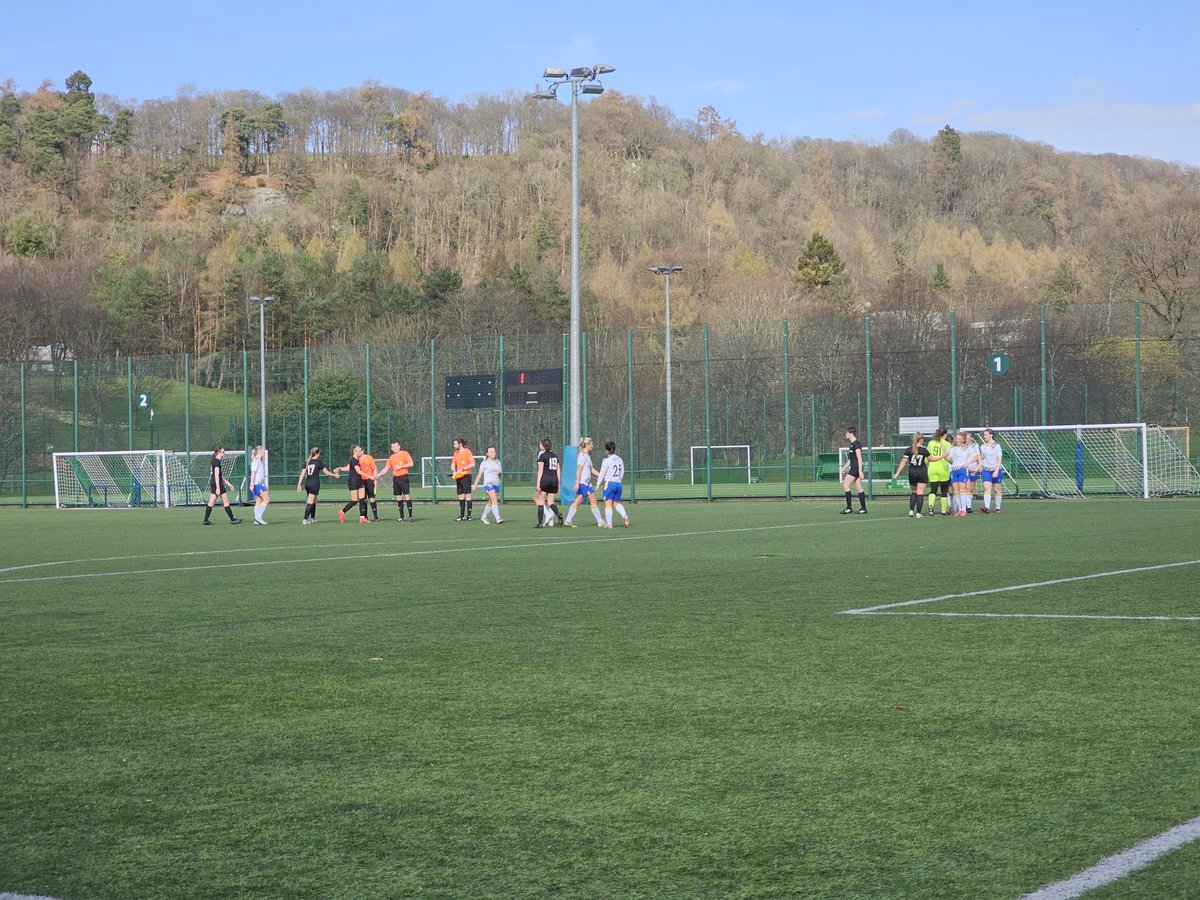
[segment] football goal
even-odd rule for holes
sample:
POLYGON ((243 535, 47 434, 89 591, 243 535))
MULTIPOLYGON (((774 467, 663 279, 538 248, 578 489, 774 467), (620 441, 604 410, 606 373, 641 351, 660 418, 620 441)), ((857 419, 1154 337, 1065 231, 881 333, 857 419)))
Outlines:
MULTIPOLYGON (((128 451, 57 452, 53 454, 56 507, 117 509, 201 505, 207 503, 210 453, 189 453, 161 450, 128 451)), ((231 500, 239 503, 246 489, 245 450, 226 451, 222 471, 235 487, 231 500)))
MULTIPOLYGON (((1122 494, 1145 498, 1200 493, 1200 475, 1190 462, 1186 450, 1187 430, 1140 423, 1012 427, 992 427, 995 439, 1002 446, 1004 467, 1022 481, 1022 493, 1035 496, 1080 498, 1100 494, 1122 494)), ((966 429, 979 437, 982 431, 981 426, 966 429)))
MULTIPOLYGON (((429 488, 436 484, 437 487, 455 487, 455 482, 452 472, 452 455, 434 457, 422 456, 420 460, 421 480, 421 488, 429 488)), ((472 479, 477 474, 480 461, 484 459, 483 455, 473 454, 477 466, 472 471, 472 479)))
POLYGON ((752 483, 751 454, 751 445, 694 445, 690 449, 691 484, 705 484, 710 470, 712 483, 752 483))
POLYGON ((53 454, 56 508, 95 508, 122 509, 170 506, 170 497, 166 470, 165 451, 57 452, 53 454))

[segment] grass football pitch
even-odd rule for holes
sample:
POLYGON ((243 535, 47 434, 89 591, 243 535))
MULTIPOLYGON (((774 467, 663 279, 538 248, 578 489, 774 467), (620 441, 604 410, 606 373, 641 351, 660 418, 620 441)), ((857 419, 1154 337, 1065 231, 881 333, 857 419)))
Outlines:
MULTIPOLYGON (((534 530, 532 505, 509 502, 502 527, 453 522, 457 504, 418 505, 416 523, 397 524, 385 503, 378 525, 339 524, 332 493, 317 527, 300 527, 300 507, 274 505, 268 527, 234 526, 218 511, 205 529, 199 511, 0 510, 0 890, 65 898, 347 897, 1021 897, 1200 816, 1200 501, 1008 501, 1001 515, 909 520, 900 501, 877 502, 866 516, 839 516, 840 501, 647 503, 630 506, 633 528, 600 531, 584 508, 574 529, 534 530)), ((1099 898, 1200 896, 1200 842, 1192 841, 1088 895, 1099 898)))

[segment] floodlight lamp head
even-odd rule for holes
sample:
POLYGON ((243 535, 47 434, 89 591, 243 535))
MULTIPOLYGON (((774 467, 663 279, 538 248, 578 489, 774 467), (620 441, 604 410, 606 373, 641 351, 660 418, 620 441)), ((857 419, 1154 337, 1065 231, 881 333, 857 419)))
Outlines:
POLYGON ((551 100, 556 99, 556 95, 553 89, 549 89, 547 90, 540 90, 532 94, 533 99, 538 100, 551 100))
POLYGON ((595 75, 589 67, 578 67, 570 69, 570 78, 575 79, 592 79, 595 75))
POLYGON ((615 71, 615 68, 609 65, 603 64, 598 64, 594 69, 595 75, 609 74, 615 71))
POLYGON ((549 79, 560 79, 565 78, 567 74, 565 70, 560 68, 546 68, 543 73, 543 77, 549 79))
POLYGON ((581 85, 580 90, 581 93, 587 95, 598 95, 603 93, 605 89, 603 85, 598 82, 587 82, 581 85))

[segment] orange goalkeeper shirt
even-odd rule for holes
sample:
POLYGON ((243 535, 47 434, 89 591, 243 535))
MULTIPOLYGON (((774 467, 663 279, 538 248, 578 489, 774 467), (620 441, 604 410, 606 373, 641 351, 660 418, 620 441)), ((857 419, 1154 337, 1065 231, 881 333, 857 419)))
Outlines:
POLYGON ((393 476, 401 476, 409 474, 410 467, 413 466, 414 462, 410 454, 406 451, 402 450, 389 456, 386 462, 387 467, 391 470, 393 476))
POLYGON ((469 476, 474 466, 474 458, 469 448, 460 448, 454 452, 452 459, 452 464, 455 478, 460 478, 469 476))

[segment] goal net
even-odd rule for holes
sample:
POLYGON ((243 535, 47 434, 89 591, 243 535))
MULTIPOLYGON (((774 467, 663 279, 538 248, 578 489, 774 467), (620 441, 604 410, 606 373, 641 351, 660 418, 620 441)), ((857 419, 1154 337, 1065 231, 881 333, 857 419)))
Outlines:
POLYGON ((694 445, 690 449, 691 484, 706 484, 710 470, 712 483, 749 484, 753 482, 751 464, 751 445, 694 445))
MULTIPOLYGON (((889 482, 907 446, 891 445, 889 446, 875 446, 868 448, 863 448, 863 463, 866 470, 863 475, 864 480, 868 480, 872 482, 889 482)), ((849 451, 848 447, 841 447, 838 452, 839 456, 839 467, 844 466, 848 460, 849 451)))
POLYGON ((165 451, 57 452, 53 454, 56 508, 93 508, 126 509, 144 507, 165 507, 170 505, 170 493, 166 471, 165 451))
MULTIPOLYGON (((209 495, 209 485, 211 452, 166 451, 166 467, 172 506, 191 506, 206 505, 209 495)), ((222 463, 223 475, 235 486, 230 498, 233 503, 239 503, 249 495, 247 482, 248 470, 245 450, 226 450, 222 463)))
MULTIPOLYGON (((1023 494, 1078 498, 1100 494, 1122 494, 1146 498, 1185 494, 1200 494, 1200 476, 1179 444, 1179 430, 1141 423, 1014 427, 992 427, 995 438, 1002 448, 1004 465, 1022 484, 1023 494)), ((982 428, 968 428, 978 438, 982 428)))
MULTIPOLYGON (((455 487, 455 481, 452 471, 452 456, 422 456, 420 460, 421 480, 421 488, 428 488, 434 485, 441 487, 455 487)), ((479 463, 486 457, 478 454, 473 454, 477 466, 472 471, 472 479, 478 471, 479 463)))

